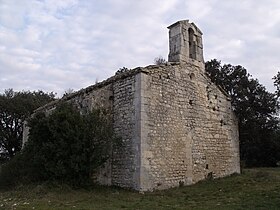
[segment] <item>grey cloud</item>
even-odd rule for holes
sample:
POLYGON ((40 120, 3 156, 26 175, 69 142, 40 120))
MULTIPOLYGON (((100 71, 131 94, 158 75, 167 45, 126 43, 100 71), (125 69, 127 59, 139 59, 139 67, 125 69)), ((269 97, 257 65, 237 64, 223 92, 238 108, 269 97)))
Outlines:
POLYGON ((92 1, 80 0, 48 0, 44 1, 22 0, 18 5, 15 0, 4 0, 4 6, 0 6, 0 68, 1 82, 0 91, 6 88, 12 87, 19 90, 24 89, 41 89, 60 93, 69 88, 78 89, 94 83, 96 79, 101 80, 113 75, 115 71, 124 66, 130 68, 151 64, 156 56, 160 55, 166 58, 168 51, 168 31, 166 27, 175 21, 182 19, 189 19, 197 24, 204 33, 204 45, 205 59, 217 58, 227 63, 239 64, 245 67, 272 91, 271 78, 277 71, 280 64, 278 58, 280 51, 279 47, 280 22, 280 2, 273 0, 269 0, 265 2, 249 0, 240 1, 230 0, 226 1, 210 0, 185 1, 181 0, 143 0, 139 1, 117 0, 92 1), (12 10, 14 17, 9 14, 12 10))

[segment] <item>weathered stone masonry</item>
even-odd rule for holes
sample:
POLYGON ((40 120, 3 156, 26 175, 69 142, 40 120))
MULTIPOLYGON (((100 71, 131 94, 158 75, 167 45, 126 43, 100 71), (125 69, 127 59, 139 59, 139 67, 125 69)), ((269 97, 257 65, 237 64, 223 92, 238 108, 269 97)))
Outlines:
MULTIPOLYGON (((142 191, 167 188, 187 184, 192 184, 210 176, 216 178, 240 172, 238 132, 237 120, 232 110, 229 96, 221 89, 211 82, 204 69, 202 38, 202 33, 194 24, 187 21, 179 21, 169 27, 170 44, 169 63, 161 65, 153 65, 142 68, 139 67, 116 75, 102 82, 79 91, 61 100, 73 101, 83 111, 90 110, 94 107, 104 107, 111 110, 114 129, 115 133, 122 138, 122 146, 112 148, 112 157, 107 163, 95 176, 97 181, 102 184, 126 187, 142 191)), ((38 109, 46 111, 53 109, 58 101, 38 109)))
POLYGON ((141 161, 142 175, 143 179, 141 185, 143 189, 161 189, 179 185, 179 183, 192 184, 209 176, 218 177, 222 177, 239 171, 238 132, 237 121, 232 111, 230 100, 220 89, 213 84, 201 69, 201 67, 189 64, 180 64, 172 66, 160 67, 152 70, 149 74, 145 76, 144 85, 143 103, 145 111, 143 117, 144 121, 142 134, 146 136, 140 140, 143 148, 141 161))

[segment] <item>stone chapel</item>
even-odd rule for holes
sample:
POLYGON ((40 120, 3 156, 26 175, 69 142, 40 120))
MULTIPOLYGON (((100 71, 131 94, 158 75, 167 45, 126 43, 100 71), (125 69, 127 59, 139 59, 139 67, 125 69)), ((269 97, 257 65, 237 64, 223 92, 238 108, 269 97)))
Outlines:
MULTIPOLYGON (((106 185, 113 185, 143 191, 149 191, 174 187, 181 185, 189 185, 210 177, 217 178, 240 172, 238 121, 232 109, 231 99, 224 90, 212 83, 205 71, 203 52, 202 33, 196 25, 186 20, 181 20, 169 26, 169 48, 168 63, 160 65, 151 65, 144 67, 139 67, 115 75, 104 81, 80 90, 64 98, 39 108, 36 112, 42 111, 47 112, 55 108, 56 104, 62 101, 70 101, 74 103, 81 109, 89 110, 95 107, 101 107, 111 110, 114 130, 117 135, 122 138, 122 147, 112 148, 112 156, 94 177, 97 182, 106 185)), ((28 128, 24 130, 24 142, 28 137, 28 128)))

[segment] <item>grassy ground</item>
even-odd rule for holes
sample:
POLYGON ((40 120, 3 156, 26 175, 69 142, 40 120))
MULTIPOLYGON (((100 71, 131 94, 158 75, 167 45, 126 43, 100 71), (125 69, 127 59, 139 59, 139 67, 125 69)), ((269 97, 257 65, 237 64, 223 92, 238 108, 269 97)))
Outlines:
POLYGON ((204 181, 194 185, 150 193, 140 194, 136 192, 114 188, 97 187, 97 188, 74 190, 67 187, 49 187, 45 185, 33 186, 22 186, 12 190, 0 190, 0 210, 19 209, 33 209, 42 210, 53 209, 64 210, 68 209, 87 210, 98 210, 129 209, 135 210, 139 209, 156 210, 166 209, 170 210, 175 209, 261 209, 280 209, 280 168, 263 168, 261 169, 246 169, 242 175, 238 175, 216 180, 204 181))

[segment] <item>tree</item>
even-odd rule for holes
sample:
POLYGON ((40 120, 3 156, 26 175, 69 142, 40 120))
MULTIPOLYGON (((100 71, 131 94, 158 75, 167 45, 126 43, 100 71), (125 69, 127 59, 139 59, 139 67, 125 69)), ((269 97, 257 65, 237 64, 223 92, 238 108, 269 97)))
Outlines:
POLYGON ((12 158, 17 152, 21 150, 22 144, 22 139, 23 125, 24 121, 28 118, 35 109, 53 100, 55 96, 53 93, 45 93, 42 91, 33 91, 35 92, 26 91, 16 92, 11 89, 7 89, 9 90, 5 90, 4 94, 0 94, 0 157, 2 161, 12 158))
POLYGON ((119 70, 116 70, 118 71, 114 74, 117 75, 130 71, 131 70, 126 67, 122 67, 123 68, 119 68, 119 70))
POLYGON ((76 92, 73 90, 75 89, 69 88, 68 89, 64 91, 64 93, 62 97, 66 97, 76 92))
POLYGON ((246 69, 240 65, 234 66, 227 64, 221 65, 221 62, 216 60, 211 60, 205 64, 206 71, 213 82, 220 86, 231 96, 233 108, 239 120, 240 146, 240 150, 241 160, 248 166, 274 166, 279 158, 278 152, 274 149, 280 144, 275 138, 275 135, 278 129, 279 120, 277 116, 279 105, 275 94, 268 92, 263 85, 260 84, 257 79, 253 79, 250 74, 248 74, 246 69))
POLYGON ((274 82, 274 86, 276 87, 275 95, 276 94, 278 100, 280 97, 280 72, 278 72, 276 76, 273 77, 274 82))
POLYGON ((157 57, 154 59, 154 64, 159 65, 163 65, 167 63, 167 61, 161 56, 157 57))

